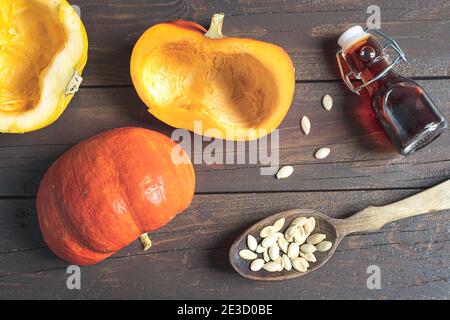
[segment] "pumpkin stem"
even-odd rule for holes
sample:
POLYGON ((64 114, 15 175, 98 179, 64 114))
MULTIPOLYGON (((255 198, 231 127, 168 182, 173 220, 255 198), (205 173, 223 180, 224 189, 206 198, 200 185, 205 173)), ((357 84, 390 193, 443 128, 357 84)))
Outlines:
POLYGON ((210 27, 208 31, 205 35, 207 37, 211 39, 220 39, 224 37, 222 30, 225 14, 223 13, 215 13, 212 18, 210 27))
POLYGON ((148 234, 146 233, 145 233, 140 236, 140 240, 144 248, 144 251, 146 251, 151 248, 152 244, 152 242, 148 234))
POLYGON ((78 92, 79 89, 83 80, 83 79, 76 70, 68 85, 66 89, 66 95, 73 95, 78 92))

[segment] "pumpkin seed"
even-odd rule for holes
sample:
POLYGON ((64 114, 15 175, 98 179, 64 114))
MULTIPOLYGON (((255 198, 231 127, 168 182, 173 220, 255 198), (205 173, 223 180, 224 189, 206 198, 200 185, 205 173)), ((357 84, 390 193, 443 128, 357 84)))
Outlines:
POLYGON ((295 243, 291 243, 289 246, 287 256, 292 259, 298 257, 300 249, 299 245, 295 243))
POLYGON ((326 239, 326 235, 324 234, 317 233, 309 236, 306 241, 309 244, 316 245, 320 243, 321 242, 326 239))
POLYGON ((308 261, 308 262, 312 262, 313 263, 317 261, 317 260, 314 254, 313 253, 305 254, 302 252, 300 253, 300 257, 301 257, 308 261))
POLYGON ((277 260, 280 256, 280 250, 276 242, 275 244, 270 247, 269 250, 269 256, 273 261, 277 260))
POLYGON ((286 254, 287 254, 288 250, 289 243, 286 241, 284 237, 280 237, 278 240, 278 245, 281 250, 286 254))
POLYGON ((282 257, 284 264, 284 268, 286 271, 290 271, 292 270, 292 266, 290 258, 289 258, 285 253, 282 257))
POLYGON ((305 244, 300 247, 301 252, 303 252, 305 254, 313 253, 318 249, 313 245, 309 244, 305 244))
POLYGON ((306 262, 307 263, 303 262, 304 263, 305 263, 307 268, 311 267, 310 266, 309 262, 304 258, 300 257, 298 257, 305 260, 306 262))
POLYGON ((258 271, 262 269, 265 263, 266 262, 262 259, 255 259, 257 260, 253 260, 250 266, 251 271, 257 272, 258 271))
POLYGON ((281 272, 284 268, 284 261, 281 256, 279 257, 275 260, 273 261, 279 264, 280 266, 279 272, 280 270, 281 272))
POLYGON ((250 251, 255 251, 258 245, 256 238, 251 235, 248 235, 247 240, 247 245, 248 249, 252 250, 250 251))
POLYGON ((260 233, 260 237, 262 238, 266 238, 272 235, 277 232, 273 226, 268 226, 264 228, 263 228, 260 233))
POLYGON ((256 253, 262 253, 266 251, 268 249, 266 248, 265 248, 260 245, 258 245, 256 249, 256 253))
POLYGON ((280 232, 276 232, 273 236, 275 236, 277 239, 284 238, 284 234, 280 232))
POLYGON ((304 226, 304 230, 306 234, 307 237, 312 233, 315 227, 316 223, 315 218, 313 217, 309 217, 311 218, 308 218, 304 226))
POLYGON ((307 261, 303 258, 299 257, 296 258, 291 260, 292 266, 294 269, 300 272, 306 272, 309 265, 307 261))
POLYGON ((305 217, 299 217, 295 219, 294 219, 292 223, 291 224, 291 225, 295 225, 299 227, 303 227, 307 220, 307 218, 305 217))
POLYGON ((278 235, 274 235, 276 234, 273 235, 266 238, 262 241, 261 245, 266 248, 269 248, 276 243, 278 239, 278 235))
POLYGON ((263 258, 266 263, 270 261, 270 256, 269 258, 268 250, 267 250, 263 252, 263 258))
POLYGON ((330 111, 332 109, 333 105, 333 101, 332 97, 328 94, 327 94, 323 97, 322 102, 322 104, 325 110, 330 111))
POLYGON ((325 252, 331 249, 332 245, 333 244, 329 241, 322 241, 321 243, 317 244, 316 249, 317 247, 317 251, 321 252, 325 252))
POLYGON ((257 254, 250 250, 241 250, 239 253, 239 255, 242 259, 247 260, 253 260, 257 258, 257 254))
POLYGON ((278 171, 277 176, 278 179, 283 179, 287 178, 292 175, 293 171, 294 173, 294 168, 291 166, 284 166, 278 171))
POLYGON ((309 134, 311 130, 311 124, 309 118, 307 116, 303 116, 301 120, 301 125, 302 129, 305 134, 305 135, 309 135, 309 134))
POLYGON ((296 234, 298 233, 297 226, 293 225, 291 225, 286 231, 284 236, 285 238, 288 242, 292 242, 293 241, 296 234))
POLYGON ((263 267, 264 269, 265 270, 269 272, 276 272, 280 271, 280 264, 272 261, 272 262, 265 263, 263 267))
POLYGON ((273 228, 277 231, 274 232, 279 232, 284 226, 285 222, 285 218, 282 218, 278 220, 273 224, 273 228))
POLYGON ((320 160, 324 159, 328 157, 331 151, 329 148, 322 148, 318 150, 317 150, 315 154, 315 158, 319 160, 320 160))
POLYGON ((307 235, 303 227, 297 227, 297 233, 294 237, 294 241, 299 245, 300 245, 304 244, 307 238, 307 235))

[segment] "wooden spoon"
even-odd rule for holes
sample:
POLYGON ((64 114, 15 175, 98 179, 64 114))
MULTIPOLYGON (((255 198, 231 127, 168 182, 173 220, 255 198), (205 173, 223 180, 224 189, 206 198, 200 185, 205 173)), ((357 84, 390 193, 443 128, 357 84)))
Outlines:
POLYGON ((350 234, 365 232, 374 232, 379 230, 385 225, 394 221, 427 213, 450 209, 450 180, 439 185, 403 200, 383 207, 369 207, 346 219, 334 219, 314 210, 302 209, 297 209, 284 212, 271 216, 253 225, 240 236, 231 247, 229 255, 230 261, 234 269, 241 275, 246 278, 254 280, 273 281, 290 279, 303 276, 318 269, 328 261, 335 251, 338 245, 344 237, 350 234), (259 236, 260 231, 266 226, 272 225, 276 221, 281 218, 286 218, 284 229, 280 232, 284 232, 293 220, 299 216, 312 217, 316 218, 316 227, 313 233, 323 233, 327 235, 327 240, 332 242, 333 246, 329 251, 322 253, 316 252, 317 263, 310 263, 310 268, 304 273, 293 270, 270 273, 262 269, 257 272, 250 271, 250 261, 243 260, 239 255, 240 250, 247 249, 247 237, 249 234, 254 236, 260 244, 262 239, 259 236))

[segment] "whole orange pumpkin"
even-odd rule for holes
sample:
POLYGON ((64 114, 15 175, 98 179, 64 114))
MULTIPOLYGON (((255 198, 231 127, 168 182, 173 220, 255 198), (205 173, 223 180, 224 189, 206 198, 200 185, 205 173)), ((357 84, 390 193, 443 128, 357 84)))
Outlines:
POLYGON ((149 130, 137 128, 123 128, 109 131, 86 140, 75 146, 58 159, 47 172, 41 183, 37 196, 37 209, 40 227, 46 243, 57 256, 73 264, 88 265, 98 263, 135 240, 144 233, 160 228, 189 206, 193 198, 195 187, 195 174, 189 158, 184 151, 166 136, 149 130), (179 158, 173 162, 172 154, 174 150, 179 158))

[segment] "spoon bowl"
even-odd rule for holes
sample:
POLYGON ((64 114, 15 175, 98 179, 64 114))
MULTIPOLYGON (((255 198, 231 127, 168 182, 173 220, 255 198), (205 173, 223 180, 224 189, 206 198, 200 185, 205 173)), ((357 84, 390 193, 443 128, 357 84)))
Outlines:
POLYGON ((335 252, 337 247, 344 237, 350 234, 365 232, 376 232, 388 223, 417 215, 450 209, 450 180, 439 185, 403 200, 383 207, 369 207, 346 219, 335 219, 315 210, 305 209, 296 209, 279 213, 268 217, 255 224, 245 231, 233 244, 230 249, 229 256, 230 262, 234 269, 242 276, 251 280, 270 281, 277 281, 291 279, 307 275, 323 266, 332 256, 335 252), (239 257, 239 251, 247 249, 247 236, 252 235, 261 243, 260 231, 265 227, 273 225, 278 219, 285 218, 285 224, 280 232, 284 233, 294 219, 300 217, 315 217, 316 225, 313 233, 322 233, 326 235, 326 240, 332 242, 332 246, 327 252, 314 252, 317 262, 311 262, 306 272, 300 272, 293 269, 289 271, 285 270, 278 272, 269 272, 262 269, 256 272, 250 270, 250 262, 239 257))
POLYGON ((307 209, 296 209, 288 211, 282 212, 268 217, 253 225, 248 229, 235 241, 230 250, 229 256, 231 264, 236 271, 241 275, 246 278, 254 280, 273 281, 286 280, 302 276, 316 270, 326 263, 331 257, 340 241, 342 240, 342 236, 339 236, 338 231, 334 225, 335 220, 318 211, 307 209), (299 217, 314 217, 316 221, 316 226, 313 233, 322 233, 327 235, 326 240, 333 243, 332 248, 326 252, 317 252, 313 254, 316 256, 317 261, 310 264, 310 268, 305 272, 299 272, 294 270, 288 271, 284 270, 280 272, 273 273, 262 270, 255 272, 250 270, 250 261, 244 260, 239 256, 239 252, 247 248, 247 235, 253 235, 257 240, 259 244, 263 239, 258 235, 262 229, 267 226, 273 225, 275 221, 285 217, 285 224, 283 228, 280 232, 284 233, 294 219, 299 217))

